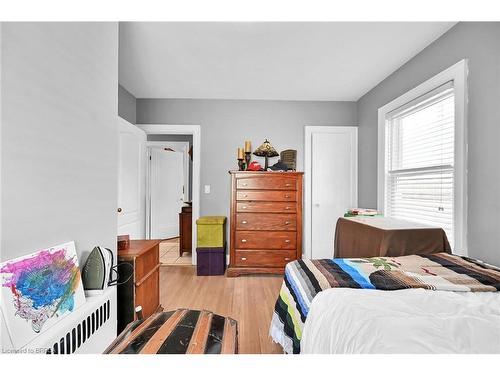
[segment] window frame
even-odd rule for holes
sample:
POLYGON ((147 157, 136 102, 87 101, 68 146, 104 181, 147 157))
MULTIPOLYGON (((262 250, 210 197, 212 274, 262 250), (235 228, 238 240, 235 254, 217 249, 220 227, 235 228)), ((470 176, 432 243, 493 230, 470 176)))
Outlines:
POLYGON ((379 108, 378 113, 378 156, 377 207, 380 213, 384 214, 386 194, 385 187, 386 168, 385 163, 386 140, 385 140, 387 121, 387 114, 406 104, 423 96, 452 80, 455 97, 455 135, 454 144, 455 148, 454 159, 454 246, 453 254, 468 256, 467 235, 467 101, 467 88, 468 60, 464 59, 436 75, 385 105, 379 108))

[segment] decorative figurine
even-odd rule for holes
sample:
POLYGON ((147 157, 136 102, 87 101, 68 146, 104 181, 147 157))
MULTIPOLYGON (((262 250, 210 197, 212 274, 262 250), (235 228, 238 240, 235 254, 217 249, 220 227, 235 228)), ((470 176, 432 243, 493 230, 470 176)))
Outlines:
POLYGON ((288 166, 288 169, 295 170, 296 170, 296 165, 297 151, 292 149, 288 149, 280 152, 280 158, 281 162, 282 162, 288 166))

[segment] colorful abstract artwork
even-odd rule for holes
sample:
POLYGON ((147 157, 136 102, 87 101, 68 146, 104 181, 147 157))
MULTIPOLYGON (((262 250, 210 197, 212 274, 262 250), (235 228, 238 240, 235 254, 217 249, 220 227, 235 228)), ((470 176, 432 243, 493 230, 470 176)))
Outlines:
POLYGON ((74 242, 70 242, 52 248, 40 250, 33 254, 5 262, 0 264, 0 272, 2 312, 13 344, 17 349, 25 345, 43 331, 54 325, 59 320, 83 304, 85 299, 74 242))

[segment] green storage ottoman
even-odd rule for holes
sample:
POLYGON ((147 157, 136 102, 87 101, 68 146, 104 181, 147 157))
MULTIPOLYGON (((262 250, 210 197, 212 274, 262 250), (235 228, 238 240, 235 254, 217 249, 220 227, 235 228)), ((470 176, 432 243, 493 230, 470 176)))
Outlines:
POLYGON ((225 243, 225 228, 226 216, 204 216, 199 218, 196 222, 197 226, 197 248, 219 248, 224 247, 225 243))

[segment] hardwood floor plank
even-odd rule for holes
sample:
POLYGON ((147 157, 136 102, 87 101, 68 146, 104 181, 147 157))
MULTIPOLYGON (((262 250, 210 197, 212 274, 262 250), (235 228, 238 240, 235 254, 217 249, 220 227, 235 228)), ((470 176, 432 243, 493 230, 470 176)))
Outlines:
POLYGON ((258 276, 243 276, 235 278, 228 278, 224 276, 196 276, 196 268, 188 266, 161 266, 160 271, 160 302, 165 311, 183 308, 211 311, 216 314, 233 318, 238 322, 239 353, 246 354, 261 354, 282 353, 281 347, 273 342, 268 334, 269 327, 276 299, 278 295, 282 280, 281 276, 266 275, 258 276))

